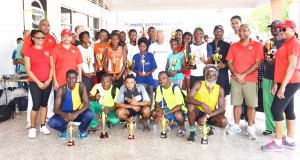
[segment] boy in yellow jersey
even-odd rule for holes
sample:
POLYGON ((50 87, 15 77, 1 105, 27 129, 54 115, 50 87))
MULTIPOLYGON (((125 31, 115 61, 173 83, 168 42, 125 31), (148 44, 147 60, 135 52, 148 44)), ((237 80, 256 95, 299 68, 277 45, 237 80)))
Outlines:
POLYGON ((184 98, 181 92, 181 90, 179 86, 172 87, 176 84, 171 83, 167 72, 166 71, 162 71, 158 73, 159 84, 160 84, 157 88, 156 93, 155 108, 156 109, 152 110, 151 115, 156 120, 157 124, 163 116, 164 115, 170 121, 174 121, 178 124, 180 128, 177 135, 180 136, 184 136, 186 132, 186 130, 184 126, 184 121, 187 116, 187 109, 185 106, 184 98), (164 112, 162 112, 161 108, 163 108, 164 112), (166 108, 165 106, 166 103, 166 108))
POLYGON ((208 124, 223 128, 226 127, 228 122, 226 117, 224 115, 225 106, 224 89, 216 83, 218 76, 219 71, 216 66, 210 64, 205 66, 203 70, 203 74, 205 77, 205 81, 199 81, 194 84, 186 99, 188 103, 188 117, 190 128, 190 134, 187 140, 188 142, 193 143, 195 142, 195 138, 196 134, 195 133, 196 130, 195 123, 196 120, 200 126, 203 122, 208 121, 208 124), (218 108, 216 107, 218 104, 218 108))
POLYGON ((90 103, 89 105, 88 95, 85 87, 83 83, 76 83, 78 74, 75 70, 68 70, 66 74, 66 78, 67 84, 62 86, 58 88, 57 93, 55 100, 54 107, 54 111, 55 115, 51 117, 48 123, 49 126, 54 129, 60 131, 58 138, 59 140, 63 140, 67 138, 69 133, 67 131, 67 125, 69 121, 81 122, 79 126, 79 131, 78 135, 80 139, 84 140, 88 139, 88 135, 86 131, 91 121, 94 117, 93 112, 89 109, 90 103))

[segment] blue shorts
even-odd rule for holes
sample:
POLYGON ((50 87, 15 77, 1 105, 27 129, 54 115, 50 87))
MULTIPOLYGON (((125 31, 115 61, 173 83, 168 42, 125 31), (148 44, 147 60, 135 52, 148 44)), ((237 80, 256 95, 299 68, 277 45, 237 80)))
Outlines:
POLYGON ((155 91, 159 85, 159 81, 154 79, 153 82, 153 87, 155 91))
MULTIPOLYGON (((166 117, 168 120, 172 120, 178 124, 180 123, 175 119, 174 113, 173 113, 171 114, 166 115, 166 117)), ((188 118, 187 117, 187 114, 183 109, 182 111, 184 115, 184 119, 188 118)), ((165 112, 166 112, 170 110, 168 107, 166 107, 164 108, 165 112)))

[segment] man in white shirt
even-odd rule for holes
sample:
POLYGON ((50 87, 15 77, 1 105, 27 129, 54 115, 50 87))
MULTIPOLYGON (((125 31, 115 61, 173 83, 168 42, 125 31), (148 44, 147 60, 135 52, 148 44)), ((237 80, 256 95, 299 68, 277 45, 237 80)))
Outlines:
POLYGON ((232 29, 234 30, 234 33, 233 33, 228 36, 228 40, 227 41, 231 44, 239 41, 240 39, 238 35, 238 31, 242 23, 242 20, 240 16, 236 15, 234 16, 230 19, 232 29))
POLYGON ((172 51, 170 45, 164 41, 165 39, 165 35, 163 31, 164 30, 157 30, 157 36, 156 34, 157 40, 158 41, 150 45, 148 52, 152 53, 154 56, 157 66, 157 68, 152 74, 154 81, 154 89, 156 89, 159 84, 158 79, 158 73, 162 71, 165 71, 165 67, 167 63, 167 61, 168 55, 172 53, 172 51))

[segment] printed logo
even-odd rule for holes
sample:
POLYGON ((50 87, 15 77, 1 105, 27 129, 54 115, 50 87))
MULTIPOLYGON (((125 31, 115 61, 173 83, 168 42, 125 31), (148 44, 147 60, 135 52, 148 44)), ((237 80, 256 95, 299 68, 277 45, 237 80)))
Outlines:
POLYGON ((50 44, 52 41, 50 38, 49 40, 50 44))
POLYGON ((46 51, 44 53, 46 57, 49 57, 49 53, 50 52, 46 51))
POLYGON ((251 50, 253 49, 253 46, 249 46, 248 49, 251 50))
POLYGON ((71 52, 75 54, 75 50, 71 50, 71 52))

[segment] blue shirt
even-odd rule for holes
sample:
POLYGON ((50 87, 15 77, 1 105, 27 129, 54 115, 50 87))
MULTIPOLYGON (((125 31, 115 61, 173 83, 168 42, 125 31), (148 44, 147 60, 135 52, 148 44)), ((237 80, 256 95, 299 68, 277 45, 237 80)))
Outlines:
MULTIPOLYGON (((184 55, 184 54, 185 53, 181 52, 177 54, 169 54, 168 59, 169 67, 168 65, 168 69, 169 73, 170 71, 173 67, 172 62, 173 64, 173 59, 177 61, 176 66, 174 66, 174 70, 176 71, 181 70, 182 64, 182 59, 184 55)), ((172 77, 170 77, 170 80, 184 80, 184 75, 182 73, 178 73, 172 77)))
MULTIPOLYGON (((144 57, 145 62, 144 71, 147 72, 151 71, 152 69, 156 69, 157 67, 153 54, 148 52, 148 53, 145 54, 145 59, 144 57)), ((147 86, 153 85, 153 79, 152 74, 150 74, 146 77, 142 77, 138 74, 136 74, 136 82, 139 83, 145 83, 149 85, 147 86)), ((135 54, 133 57, 134 62, 135 64, 133 68, 133 71, 137 71, 142 72, 143 70, 141 63, 142 58, 140 54, 135 54)))
MULTIPOLYGON (((17 50, 16 48, 13 52, 12 57, 13 61, 14 60, 18 59, 16 58, 17 50)), ((15 72, 18 73, 16 72, 20 71, 20 65, 18 62, 16 65, 15 72)))

